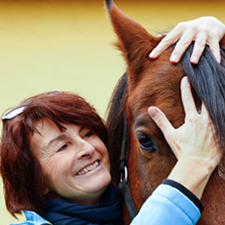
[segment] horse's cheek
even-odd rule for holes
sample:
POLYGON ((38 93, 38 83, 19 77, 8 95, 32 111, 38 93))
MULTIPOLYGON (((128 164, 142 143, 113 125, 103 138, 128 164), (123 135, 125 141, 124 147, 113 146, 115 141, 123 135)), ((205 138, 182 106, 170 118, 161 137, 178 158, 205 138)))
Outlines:
POLYGON ((129 178, 130 190, 136 206, 138 210, 139 210, 144 202, 140 194, 141 192, 141 181, 139 173, 139 171, 137 163, 137 148, 135 140, 132 132, 131 131, 130 140, 131 140, 130 144, 129 155, 128 168, 129 178))
POLYGON ((138 145, 137 148, 138 148, 137 155, 137 162, 139 170, 139 174, 141 182, 141 188, 142 200, 145 201, 157 187, 161 184, 164 179, 166 179, 174 166, 176 162, 176 159, 172 153, 171 150, 168 145, 164 142, 163 143, 157 151, 158 152, 148 154, 152 156, 146 156, 142 151, 138 145))

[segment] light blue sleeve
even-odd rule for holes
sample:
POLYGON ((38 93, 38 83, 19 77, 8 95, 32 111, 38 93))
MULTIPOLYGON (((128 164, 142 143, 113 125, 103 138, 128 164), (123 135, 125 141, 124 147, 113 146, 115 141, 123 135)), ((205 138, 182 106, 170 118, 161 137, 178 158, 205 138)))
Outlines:
POLYGON ((9 225, 44 225, 51 224, 36 213, 32 211, 23 211, 24 214, 26 218, 26 221, 19 223, 15 223, 9 225))
POLYGON ((176 224, 183 225, 195 225, 200 217, 201 214, 198 208, 192 201, 181 192, 179 190, 168 185, 161 184, 146 201, 143 205, 138 214, 134 219, 131 224, 132 225, 172 225, 176 224))

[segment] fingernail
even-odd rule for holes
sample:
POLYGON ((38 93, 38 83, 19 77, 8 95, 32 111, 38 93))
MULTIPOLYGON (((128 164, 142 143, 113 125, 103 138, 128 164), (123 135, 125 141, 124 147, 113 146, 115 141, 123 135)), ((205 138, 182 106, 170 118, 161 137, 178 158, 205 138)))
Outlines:
POLYGON ((184 76, 182 80, 182 85, 188 85, 189 83, 188 77, 186 76, 184 76))
POLYGON ((176 55, 172 55, 174 56, 171 56, 170 61, 174 63, 177 63, 179 61, 177 56, 176 55))
POLYGON ((155 116, 159 113, 158 112, 155 108, 150 107, 148 111, 149 111, 149 113, 152 118, 157 117, 155 116))
POLYGON ((190 60, 192 64, 197 64, 198 62, 198 58, 195 56, 191 57, 191 60, 190 60))
POLYGON ((150 58, 154 58, 157 57, 157 53, 154 49, 149 55, 150 58))

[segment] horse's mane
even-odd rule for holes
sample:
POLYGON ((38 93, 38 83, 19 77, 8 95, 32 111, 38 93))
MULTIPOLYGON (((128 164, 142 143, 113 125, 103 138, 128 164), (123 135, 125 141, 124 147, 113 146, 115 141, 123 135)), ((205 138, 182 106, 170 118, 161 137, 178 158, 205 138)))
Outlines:
POLYGON ((182 63, 183 67, 185 73, 188 77, 192 87, 195 91, 199 97, 204 103, 211 117, 212 123, 214 124, 216 132, 216 137, 218 138, 221 148, 225 150, 225 60, 224 47, 220 46, 222 59, 221 64, 216 61, 208 46, 207 45, 205 49, 198 64, 193 66, 190 62, 190 59, 193 48, 193 42, 192 44, 185 53, 182 59, 182 63))
MULTIPOLYGON (((193 43, 186 51, 182 58, 182 63, 185 73, 188 77, 192 87, 199 97, 204 103, 211 117, 212 122, 215 127, 217 137, 221 144, 221 148, 225 150, 225 58, 224 49, 225 48, 221 47, 221 51, 222 59, 221 64, 217 63, 208 46, 207 45, 205 49, 198 64, 193 66, 190 62, 190 58, 193 48, 193 43)), ((118 182, 119 170, 119 159, 123 136, 123 127, 127 98, 126 94, 127 92, 127 74, 125 73, 121 78, 115 88, 108 106, 108 112, 107 125, 109 133, 109 144, 108 146, 110 158, 113 165, 112 166, 113 177, 115 182, 118 182)))
POLYGON ((127 79, 127 73, 124 73, 124 74, 119 80, 114 90, 112 95, 107 109, 108 115, 107 119, 108 137, 108 149, 111 162, 112 172, 113 180, 118 181, 119 177, 119 163, 120 163, 119 159, 123 136, 123 129, 124 117, 126 109, 126 104, 127 84, 128 86, 127 79))

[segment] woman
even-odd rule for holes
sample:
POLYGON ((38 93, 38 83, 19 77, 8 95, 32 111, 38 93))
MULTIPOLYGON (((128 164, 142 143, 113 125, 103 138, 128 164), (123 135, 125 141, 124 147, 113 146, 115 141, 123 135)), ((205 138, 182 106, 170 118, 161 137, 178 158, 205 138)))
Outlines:
MULTIPOLYGON (((110 167, 107 149, 107 131, 101 119, 87 102, 77 95, 60 92, 49 92, 25 100, 15 109, 3 116, 3 128, 1 146, 1 171, 5 192, 6 207, 12 215, 24 211, 28 221, 19 224, 48 224, 48 221, 54 224, 121 224, 121 205, 116 190, 111 182, 110 167)), ((148 224, 153 219, 159 224, 168 224, 167 216, 173 215, 172 223, 187 224, 187 217, 196 223, 200 215, 201 203, 187 188, 200 198, 209 177, 220 160, 222 155, 214 141, 209 116, 204 107, 200 116, 196 111, 187 79, 184 78, 181 87, 183 99, 188 99, 184 104, 187 115, 195 113, 197 120, 183 125, 184 129, 176 134, 176 146, 172 146, 175 153, 178 157, 178 162, 168 178, 174 180, 164 181, 146 202, 134 220, 132 224, 148 224), (183 135, 187 129, 192 129, 191 135, 198 131, 200 125, 202 132, 207 134, 199 139, 197 143, 183 145, 183 135), (191 170, 197 179, 186 182, 186 176, 191 170), (191 158, 186 156, 191 147, 195 152, 198 147, 198 154, 191 158), (187 165, 194 162, 195 157, 197 161, 194 170, 187 165), (167 201, 160 202, 159 193, 162 193, 167 201), (172 208, 170 205, 174 200, 175 204, 178 198, 182 205, 176 204, 172 208), (182 216, 175 213, 177 209, 184 212, 182 216), (203 173, 206 168, 208 172, 207 174, 203 173), (150 213, 159 208, 156 213, 150 213), (199 161, 204 162, 200 166, 199 161), (179 170, 183 172, 181 177, 179 170), (168 195, 164 195, 167 189, 168 195), (178 181, 185 186, 179 185, 178 181), (202 124, 206 124, 203 129, 202 124), (177 198, 170 197, 175 195, 177 198)), ((157 121, 157 115, 153 112, 155 108, 149 108, 150 115, 157 121)))

